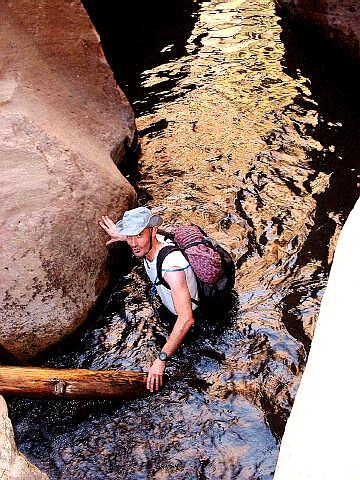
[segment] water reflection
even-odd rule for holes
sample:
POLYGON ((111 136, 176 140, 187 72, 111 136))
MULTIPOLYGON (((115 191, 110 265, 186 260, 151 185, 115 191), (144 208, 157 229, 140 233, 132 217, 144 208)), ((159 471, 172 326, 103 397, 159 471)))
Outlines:
MULTIPOLYGON (((348 147, 350 129, 359 129, 358 89, 339 83, 329 69, 337 59, 319 46, 319 51, 303 44, 303 32, 296 33, 277 17, 272 0, 212 1, 198 3, 198 11, 192 10, 188 35, 173 34, 159 42, 157 60, 140 70, 139 61, 124 82, 135 78, 140 88, 128 92, 139 114, 138 125, 144 151, 139 163, 141 179, 137 186, 140 202, 159 209, 168 224, 180 221, 198 223, 230 250, 237 264, 236 292, 231 302, 205 318, 187 339, 169 369, 171 379, 164 392, 147 399, 127 403, 109 402, 70 403, 18 401, 11 403, 18 443, 34 462, 51 472, 52 478, 157 478, 185 479, 194 478, 255 479, 267 480, 272 478, 280 438, 304 366, 338 233, 356 197, 357 156, 348 147), (174 48, 174 38, 184 38, 183 48, 174 48), (319 58, 328 70, 319 67, 319 58)), ((166 318, 158 317, 146 293, 148 286, 140 264, 120 278, 102 314, 84 336, 49 357, 45 364, 72 367, 146 369, 171 327, 166 318)), ((110 54, 117 77, 121 76, 121 62, 114 51, 110 54)), ((358 72, 342 64, 342 70, 358 76, 358 72)), ((107 44, 107 51, 118 47, 107 44)))
POLYGON ((269 101, 275 109, 289 104, 301 82, 292 82, 291 78, 283 74, 280 62, 284 53, 284 47, 280 39, 280 28, 273 13, 273 1, 252 1, 244 2, 239 0, 231 2, 202 2, 199 19, 186 43, 186 54, 169 62, 148 70, 144 70, 140 77, 141 84, 144 90, 141 98, 136 98, 133 102, 139 114, 153 112, 165 102, 172 101, 185 95, 191 90, 205 86, 207 90, 213 89, 234 102, 239 111, 244 110, 250 114, 260 109, 269 114, 269 101))

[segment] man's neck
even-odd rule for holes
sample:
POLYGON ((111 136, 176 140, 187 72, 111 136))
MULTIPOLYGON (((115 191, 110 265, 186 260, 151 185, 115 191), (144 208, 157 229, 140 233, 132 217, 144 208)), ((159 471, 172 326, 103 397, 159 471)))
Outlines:
POLYGON ((155 258, 157 254, 161 247, 161 243, 158 241, 156 237, 152 239, 152 247, 150 251, 145 255, 145 257, 148 261, 152 262, 155 258))

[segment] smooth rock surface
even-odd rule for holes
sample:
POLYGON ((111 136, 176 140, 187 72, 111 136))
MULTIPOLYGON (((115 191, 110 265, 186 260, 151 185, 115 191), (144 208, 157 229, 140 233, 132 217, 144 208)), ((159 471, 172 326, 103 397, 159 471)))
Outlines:
POLYGON ((11 422, 8 416, 8 410, 4 398, 0 395, 0 478, 4 480, 44 480, 48 479, 48 476, 26 460, 24 456, 18 452, 15 443, 13 430, 11 422))
POLYGON ((113 160, 119 162, 134 140, 135 132, 134 114, 124 95, 117 87, 112 73, 103 56, 98 37, 80 1, 32 2, 28 0, 0 1, 1 18, 0 33, 0 171, 0 201, 2 208, 0 221, 1 263, 0 284, 0 346, 22 360, 27 360, 73 331, 84 320, 107 282, 105 236, 96 223, 100 215, 106 213, 116 218, 126 209, 134 205, 136 192, 118 170, 113 160))
POLYGON ((284 7, 292 14, 296 17, 300 18, 316 26, 329 38, 334 41, 355 59, 360 60, 360 3, 356 0, 319 0, 315 2, 311 0, 275 0, 279 6, 284 7))
POLYGON ((358 298, 359 294, 360 253, 359 248, 360 224, 360 201, 359 199, 344 226, 339 238, 329 279, 322 302, 308 361, 283 438, 274 480, 359 480, 360 474, 359 437, 360 426, 359 405, 358 358, 360 330, 358 298))

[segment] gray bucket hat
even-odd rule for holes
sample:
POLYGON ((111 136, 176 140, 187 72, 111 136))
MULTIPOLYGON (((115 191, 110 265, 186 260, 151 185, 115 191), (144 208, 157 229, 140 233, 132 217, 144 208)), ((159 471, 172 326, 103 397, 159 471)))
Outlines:
POLYGON ((145 229, 145 228, 157 226, 161 225, 162 219, 159 215, 153 214, 148 208, 144 207, 137 207, 139 208, 132 209, 125 212, 122 219, 116 223, 116 229, 119 234, 126 236, 132 236, 137 235, 145 229))

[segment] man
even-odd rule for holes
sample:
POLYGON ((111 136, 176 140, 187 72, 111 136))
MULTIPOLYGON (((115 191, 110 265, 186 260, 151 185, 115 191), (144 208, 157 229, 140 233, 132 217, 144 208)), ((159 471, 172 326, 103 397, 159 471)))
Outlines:
POLYGON ((110 237, 106 245, 119 241, 126 241, 136 257, 144 259, 144 267, 163 303, 177 318, 170 335, 158 356, 149 369, 147 380, 147 388, 152 392, 159 389, 162 385, 164 372, 167 359, 173 355, 194 323, 193 310, 197 307, 198 295, 196 278, 188 262, 180 251, 175 251, 168 254, 162 263, 162 275, 169 288, 158 282, 156 264, 159 251, 166 245, 170 243, 157 233, 158 227, 162 222, 161 216, 152 214, 147 207, 139 207, 126 212, 121 220, 115 224, 108 216, 103 216, 99 224, 110 237))

